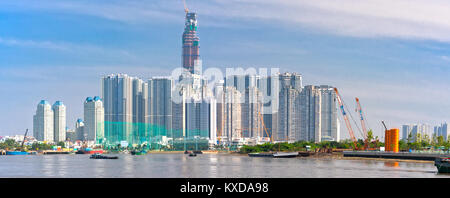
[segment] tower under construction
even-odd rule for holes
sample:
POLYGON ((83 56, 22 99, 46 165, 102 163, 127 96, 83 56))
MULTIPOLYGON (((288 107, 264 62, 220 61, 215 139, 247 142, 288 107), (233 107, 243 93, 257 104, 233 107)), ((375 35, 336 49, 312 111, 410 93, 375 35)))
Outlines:
POLYGON ((190 12, 186 10, 186 16, 185 27, 182 38, 182 47, 183 45, 182 54, 182 66, 186 69, 192 73, 194 73, 200 63, 199 44, 199 38, 197 35, 197 14, 195 13, 190 12))

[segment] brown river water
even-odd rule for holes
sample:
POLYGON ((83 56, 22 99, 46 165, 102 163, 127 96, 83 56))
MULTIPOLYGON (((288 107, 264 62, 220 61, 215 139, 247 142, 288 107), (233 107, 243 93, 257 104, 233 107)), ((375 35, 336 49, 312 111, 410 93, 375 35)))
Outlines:
POLYGON ((0 156, 0 178, 46 178, 50 177, 63 178, 293 178, 422 178, 435 178, 450 177, 450 174, 438 174, 436 168, 433 163, 423 163, 388 160, 390 161, 351 159, 311 158, 258 158, 241 155, 219 154, 203 154, 192 157, 182 154, 151 154, 139 156, 120 154, 110 156, 119 156, 119 159, 89 159, 89 155, 44 155, 12 156, 0 156))

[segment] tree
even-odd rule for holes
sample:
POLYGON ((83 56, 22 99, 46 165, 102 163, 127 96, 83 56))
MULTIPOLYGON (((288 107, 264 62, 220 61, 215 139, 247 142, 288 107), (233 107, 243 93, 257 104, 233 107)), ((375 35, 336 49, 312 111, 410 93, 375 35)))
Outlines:
POLYGON ((407 142, 410 143, 411 142, 412 134, 410 133, 408 133, 407 142))
POLYGON ((438 136, 437 139, 437 146, 443 146, 445 144, 444 137, 442 136, 438 136))
POLYGON ((0 145, 0 149, 11 150, 12 150, 19 146, 18 142, 17 144, 14 139, 8 139, 6 140, 2 143, 0 145))
POLYGON ((65 142, 61 141, 57 143, 57 146, 61 146, 61 148, 65 148, 65 142))

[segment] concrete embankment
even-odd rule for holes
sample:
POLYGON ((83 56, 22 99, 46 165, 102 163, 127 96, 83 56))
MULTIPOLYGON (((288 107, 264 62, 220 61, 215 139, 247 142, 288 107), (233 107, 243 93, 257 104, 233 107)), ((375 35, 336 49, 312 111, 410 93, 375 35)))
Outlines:
POLYGON ((343 154, 344 157, 355 157, 372 158, 376 158, 395 159, 414 160, 429 161, 433 161, 438 157, 450 157, 449 153, 444 154, 434 153, 418 153, 400 152, 396 153, 392 152, 376 152, 356 151, 344 151, 343 154))

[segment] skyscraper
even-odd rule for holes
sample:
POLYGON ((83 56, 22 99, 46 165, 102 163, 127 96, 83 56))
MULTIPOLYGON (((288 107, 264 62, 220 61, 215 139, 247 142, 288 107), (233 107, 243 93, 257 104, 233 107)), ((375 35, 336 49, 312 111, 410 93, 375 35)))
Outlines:
POLYGON ((265 131, 263 136, 266 137, 268 136, 273 137, 273 134, 276 134, 278 130, 278 125, 279 103, 280 86, 279 77, 278 73, 273 75, 267 76, 260 78, 258 84, 258 88, 261 92, 262 96, 262 104, 263 102, 262 111, 264 124, 268 131, 267 135, 265 131))
POLYGON ((254 86, 249 86, 245 91, 243 95, 244 101, 242 104, 241 115, 242 113, 242 124, 243 136, 253 138, 259 137, 263 137, 263 127, 260 115, 262 116, 262 95, 260 91, 254 86))
POLYGON ((108 142, 113 143, 122 141, 126 141, 131 142, 132 138, 133 122, 133 78, 125 74, 119 74, 115 75, 110 75, 102 78, 102 95, 105 112, 105 136, 108 142))
POLYGON ((186 137, 191 138, 196 136, 211 139, 215 139, 217 127, 216 126, 216 102, 214 98, 210 97, 209 98, 205 98, 198 100, 192 100, 186 104, 186 133, 187 131, 186 137))
POLYGON ((66 107, 61 101, 57 101, 52 107, 52 108, 54 115, 54 141, 56 142, 65 141, 66 139, 66 107))
POLYGON ((86 98, 85 102, 84 103, 84 132, 86 135, 86 140, 89 141, 95 141, 99 143, 103 139, 104 135, 104 109, 102 100, 97 96, 93 97, 95 98, 90 97, 86 98))
POLYGON ((183 33, 182 40, 182 47, 183 45, 182 54, 182 66, 186 69, 192 73, 195 73, 196 70, 199 70, 199 68, 194 68, 201 65, 199 50, 200 46, 199 45, 199 38, 197 35, 197 13, 187 12, 186 13, 185 28, 183 33))
POLYGON ((48 141, 50 142, 54 141, 54 114, 51 105, 45 100, 41 100, 37 107, 36 113, 33 118, 33 136, 39 141, 48 141))
POLYGON ((300 112, 300 129, 299 133, 300 140, 304 140, 316 142, 327 141, 339 141, 340 137, 340 133, 337 113, 336 94, 332 87, 327 85, 315 86, 309 85, 304 87, 304 88, 300 95, 300 104, 299 108, 300 112))
POLYGON ((299 96, 302 89, 302 75, 295 73, 284 73, 279 75, 279 103, 277 129, 278 127, 277 133, 274 133, 275 140, 282 141, 288 141, 292 142, 300 139, 299 132, 300 134, 300 110, 299 112, 300 106, 299 96))
POLYGON ((148 115, 148 83, 143 81, 143 80, 138 78, 134 78, 133 81, 133 122, 136 123, 144 123, 146 122, 146 118, 148 115))
POLYGON ((75 126, 76 141, 77 140, 85 141, 83 140, 85 140, 87 135, 85 134, 84 129, 85 129, 83 120, 81 119, 77 119, 75 126))
POLYGON ((220 124, 222 124, 222 129, 220 136, 226 137, 228 141, 232 141, 236 139, 242 138, 242 123, 241 100, 242 94, 234 87, 229 86, 224 88, 223 98, 221 99, 223 104, 221 114, 222 112, 220 124))
POLYGON ((412 125, 402 125, 402 140, 403 140, 407 141, 408 139, 409 134, 410 134, 412 129, 412 125))
POLYGON ((148 103, 149 101, 148 110, 148 118, 147 123, 149 123, 155 134, 168 135, 173 135, 167 133, 172 130, 172 101, 171 97, 172 81, 170 78, 160 77, 156 77, 148 80, 148 103))
POLYGON ((284 141, 293 142, 299 139, 298 135, 300 130, 299 126, 300 122, 299 99, 300 90, 295 89, 290 86, 281 89, 279 96, 279 100, 278 123, 278 131, 274 135, 274 139, 278 141, 284 141))

